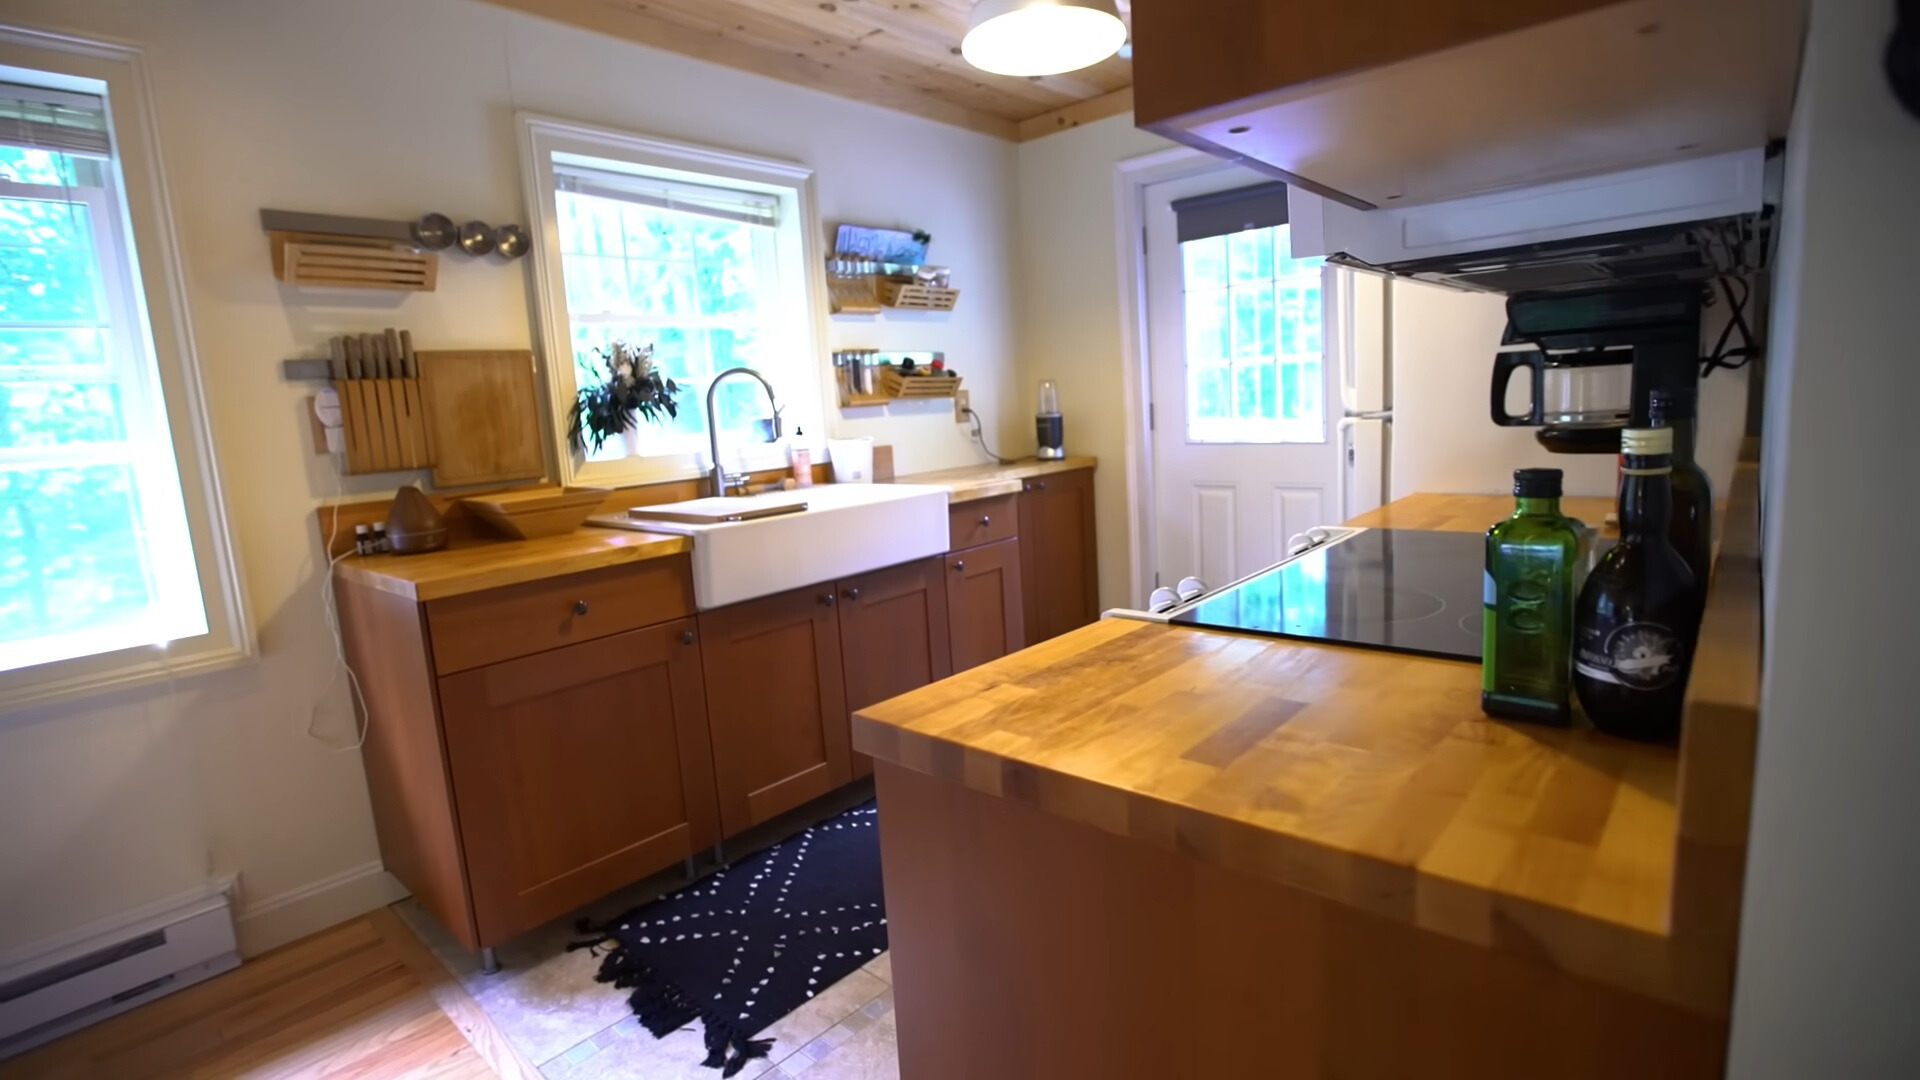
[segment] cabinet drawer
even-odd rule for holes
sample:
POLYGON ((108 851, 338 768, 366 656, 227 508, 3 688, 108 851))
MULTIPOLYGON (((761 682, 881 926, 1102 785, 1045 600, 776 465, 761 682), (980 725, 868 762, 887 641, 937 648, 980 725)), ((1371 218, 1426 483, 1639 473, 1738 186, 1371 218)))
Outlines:
POLYGON ((443 675, 688 616, 695 612, 689 556, 682 554, 629 565, 612 567, 431 601, 425 607, 436 672, 443 675))
POLYGON ((1009 494, 954 505, 949 508, 950 550, 958 550, 1012 538, 1018 535, 1017 496, 1009 494))

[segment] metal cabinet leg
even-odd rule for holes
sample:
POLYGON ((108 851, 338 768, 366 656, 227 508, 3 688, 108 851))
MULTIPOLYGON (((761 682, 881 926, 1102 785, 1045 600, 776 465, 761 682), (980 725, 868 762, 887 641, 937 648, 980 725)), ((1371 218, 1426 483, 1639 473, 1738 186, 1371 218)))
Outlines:
POLYGON ((696 876, 696 866, 694 857, 690 855, 683 860, 683 871, 684 877, 687 882, 692 882, 696 876))
POLYGON ((492 975, 500 972, 501 966, 498 961, 495 948, 488 947, 481 950, 479 954, 482 973, 492 975))

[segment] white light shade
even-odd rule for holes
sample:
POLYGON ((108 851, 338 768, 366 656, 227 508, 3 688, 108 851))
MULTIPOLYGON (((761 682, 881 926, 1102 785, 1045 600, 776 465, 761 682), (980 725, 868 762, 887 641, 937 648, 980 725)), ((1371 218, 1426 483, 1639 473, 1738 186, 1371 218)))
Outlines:
POLYGON ((972 11, 969 30, 962 42, 962 55, 973 66, 995 74, 1018 76, 1052 75, 1087 67, 1115 54, 1126 41, 1127 31, 1112 0, 978 0, 972 11))

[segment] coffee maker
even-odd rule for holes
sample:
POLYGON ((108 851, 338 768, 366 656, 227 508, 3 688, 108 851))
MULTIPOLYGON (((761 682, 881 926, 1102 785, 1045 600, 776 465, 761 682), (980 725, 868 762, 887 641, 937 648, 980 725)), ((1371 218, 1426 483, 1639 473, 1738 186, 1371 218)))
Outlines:
POLYGON ((1536 438, 1550 452, 1618 454, 1623 429, 1649 424, 1649 397, 1656 388, 1695 390, 1698 384, 1700 320, 1705 295, 1700 283, 1665 283, 1564 292, 1532 292, 1512 294, 1507 301, 1508 324, 1495 360, 1491 390, 1491 416, 1496 425, 1537 427, 1536 438), (1507 404, 1512 378, 1524 369, 1530 376, 1530 407, 1526 412, 1512 413, 1507 404))

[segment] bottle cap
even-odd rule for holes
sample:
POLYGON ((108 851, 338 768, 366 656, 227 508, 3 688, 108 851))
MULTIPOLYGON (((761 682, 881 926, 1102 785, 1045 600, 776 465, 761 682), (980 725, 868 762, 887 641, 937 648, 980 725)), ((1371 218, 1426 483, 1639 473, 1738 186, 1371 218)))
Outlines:
POLYGON ((1517 497, 1530 498, 1559 498, 1562 494, 1563 471, 1556 468, 1522 468, 1514 471, 1514 493, 1517 497))
POLYGON ((1693 388, 1670 387, 1650 390, 1648 401, 1651 417, 1655 423, 1665 424, 1674 420, 1692 419, 1696 416, 1697 404, 1697 393, 1693 388))
POLYGON ((1673 430, 1669 428, 1630 428, 1623 431, 1622 438, 1622 450, 1624 454, 1640 456, 1669 455, 1673 452, 1673 430))

